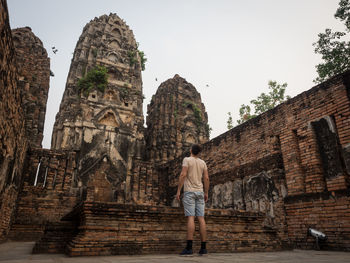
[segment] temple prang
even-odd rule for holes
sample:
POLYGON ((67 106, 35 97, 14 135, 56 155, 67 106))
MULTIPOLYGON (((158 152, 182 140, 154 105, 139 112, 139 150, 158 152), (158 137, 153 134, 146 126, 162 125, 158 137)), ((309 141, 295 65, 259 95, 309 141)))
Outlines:
MULTIPOLYGON (((175 198, 183 158, 188 156, 191 145, 198 142, 204 148, 199 157, 206 161, 210 177, 209 199, 206 210, 209 252, 271 251, 294 248, 313 249, 315 239, 307 234, 309 226, 323 232, 329 237, 320 244, 322 249, 350 251, 350 194, 350 71, 336 76, 290 99, 276 107, 210 140, 207 114, 199 93, 190 82, 177 74, 161 83, 147 108, 146 124, 143 115, 142 57, 132 31, 116 14, 103 15, 92 20, 84 27, 75 49, 59 111, 53 129, 51 149, 41 148, 50 74, 50 60, 42 43, 29 27, 10 30, 6 0, 0 0, 0 60, 1 64, 0 137, 0 241, 13 240, 36 241, 32 253, 66 253, 71 256, 166 253, 178 253, 186 238, 186 224, 181 205, 175 198)), ((195 241, 194 250, 199 247, 195 241)))
POLYGON ((12 35, 16 56, 18 75, 18 86, 21 91, 21 97, 26 119, 25 123, 26 129, 26 136, 30 138, 29 143, 31 147, 42 147, 42 144, 47 101, 49 89, 50 73, 50 60, 48 57, 47 52, 41 41, 32 31, 30 27, 25 27, 12 30, 12 35))
POLYGON ((147 118, 146 143, 148 158, 158 163, 163 163, 174 159, 184 153, 189 151, 191 145, 195 143, 200 144, 207 142, 209 138, 209 133, 207 128, 208 124, 208 117, 200 95, 192 84, 188 82, 177 74, 171 79, 169 79, 160 85, 156 93, 152 98, 147 111, 147 118))
MULTIPOLYGON (((115 14, 109 14, 93 19, 85 26, 76 46, 68 76, 66 87, 58 114, 57 114, 52 137, 52 149, 72 150, 77 151, 77 173, 75 185, 81 185, 85 188, 89 179, 83 177, 88 175, 87 171, 103 156, 108 156, 111 163, 118 171, 119 177, 124 178, 123 183, 125 188, 130 188, 126 183, 130 181, 130 172, 133 167, 134 160, 143 158, 145 145, 143 124, 144 120, 142 108, 143 98, 141 72, 141 62, 137 50, 138 46, 135 40, 133 33, 125 23, 115 14), (99 70, 106 71, 107 84, 101 88, 97 82, 86 83, 88 89, 81 85, 83 79, 92 74, 103 74, 99 70)), ((122 191, 131 191, 126 189, 122 191)))

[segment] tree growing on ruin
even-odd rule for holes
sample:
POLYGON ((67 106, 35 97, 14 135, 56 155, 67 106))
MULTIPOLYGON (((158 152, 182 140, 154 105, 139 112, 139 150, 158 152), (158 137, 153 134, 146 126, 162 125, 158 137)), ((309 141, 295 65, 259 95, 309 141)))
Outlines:
POLYGON ((138 49, 139 48, 139 44, 137 41, 137 49, 135 50, 128 51, 129 63, 130 66, 132 66, 136 64, 137 63, 137 59, 136 55, 137 53, 140 58, 140 62, 142 71, 146 70, 145 69, 145 65, 147 60, 146 56, 144 52, 138 49))
MULTIPOLYGON (((269 93, 261 93, 257 98, 250 101, 254 108, 254 115, 251 111, 251 106, 249 105, 242 104, 239 110, 239 114, 240 118, 237 121, 238 124, 241 124, 248 120, 253 118, 262 113, 275 107, 286 100, 290 99, 290 96, 286 96, 285 94, 287 83, 280 84, 275 81, 270 80, 268 83, 269 93)), ((227 128, 229 129, 233 128, 233 124, 231 112, 228 113, 229 117, 227 123, 227 128)))
POLYGON ((108 73, 107 75, 108 69, 103 66, 96 66, 96 67, 87 72, 83 77, 79 79, 77 84, 80 92, 83 92, 84 95, 87 96, 89 95, 90 91, 96 88, 103 93, 106 88, 108 83, 108 73))
POLYGON ((322 55, 323 62, 315 66, 318 76, 314 81, 316 83, 320 83, 328 79, 337 74, 343 73, 345 71, 350 68, 350 42, 345 39, 349 39, 350 25, 350 0, 340 0, 338 9, 336 11, 334 17, 344 23, 345 28, 345 32, 334 32, 330 29, 326 29, 324 33, 318 34, 319 40, 312 45, 315 47, 315 53, 322 55))
POLYGON ((228 112, 227 128, 228 129, 230 130, 231 129, 234 127, 233 124, 233 120, 231 112, 228 112))

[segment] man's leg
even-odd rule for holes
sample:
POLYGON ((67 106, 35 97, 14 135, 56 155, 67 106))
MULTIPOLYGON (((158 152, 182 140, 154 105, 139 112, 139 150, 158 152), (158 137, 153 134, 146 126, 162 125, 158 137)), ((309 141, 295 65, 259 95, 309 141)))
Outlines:
POLYGON ((204 193, 200 192, 199 194, 198 192, 196 203, 196 212, 195 212, 199 222, 199 226, 201 241, 201 248, 199 252, 199 255, 203 255, 207 254, 206 246, 207 236, 206 225, 204 217, 205 212, 205 208, 204 193))
POLYGON ((187 218, 187 243, 186 248, 179 254, 182 255, 191 255, 193 254, 192 249, 193 238, 195 229, 194 219, 195 215, 195 202, 193 198, 193 193, 191 192, 184 192, 183 202, 185 215, 187 218))
POLYGON ((193 239, 195 228, 194 216, 187 216, 187 240, 193 240, 193 239))
POLYGON ((197 217, 197 218, 199 222, 199 228, 201 240, 202 242, 206 242, 207 240, 207 236, 206 225, 204 217, 200 216, 197 217))
POLYGON ((198 218, 197 216, 199 223, 200 232, 201 242, 201 247, 199 253, 199 255, 206 255, 208 253, 206 249, 207 233, 206 229, 206 225, 204 217, 200 216, 198 218))

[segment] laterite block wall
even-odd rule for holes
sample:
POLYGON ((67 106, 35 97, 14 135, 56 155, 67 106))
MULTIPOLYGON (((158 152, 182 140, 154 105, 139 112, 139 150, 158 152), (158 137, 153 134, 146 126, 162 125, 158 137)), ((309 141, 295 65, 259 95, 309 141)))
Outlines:
MULTIPOLYGON (((350 149, 350 117, 349 84, 350 72, 346 72, 295 97, 267 112, 215 138, 203 145, 201 156, 207 163, 211 180, 211 186, 209 194, 209 206, 216 208, 228 208, 249 211, 260 211, 266 214, 266 224, 278 229, 282 240, 297 247, 313 245, 314 240, 306 235, 309 225, 329 235, 328 248, 349 250, 350 241, 349 236, 350 212, 349 199, 350 149)), ((170 188, 165 197, 169 204, 177 205, 174 199, 178 177, 180 173, 182 158, 158 168, 161 173, 171 175, 166 182, 170 188)))
POLYGON ((17 76, 15 54, 9 22, 7 4, 5 0, 1 0, 0 3, 0 95, 0 242, 6 240, 11 224, 16 206, 16 202, 21 183, 21 175, 27 149, 27 141, 25 135, 25 127, 23 110, 21 106, 21 101, 20 92, 17 86, 17 76))

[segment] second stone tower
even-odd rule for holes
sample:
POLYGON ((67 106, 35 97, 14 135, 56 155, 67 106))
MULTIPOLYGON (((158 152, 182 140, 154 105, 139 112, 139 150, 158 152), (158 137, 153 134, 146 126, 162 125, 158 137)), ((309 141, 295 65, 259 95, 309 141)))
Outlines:
POLYGON ((207 142, 209 138, 209 131, 208 118, 204 105, 201 100, 201 97, 194 86, 183 78, 176 74, 172 79, 169 79, 160 85, 156 93, 152 98, 151 102, 148 107, 146 140, 147 142, 147 151, 149 159, 158 163, 162 163, 171 160, 189 150, 193 143, 201 144, 207 142))

